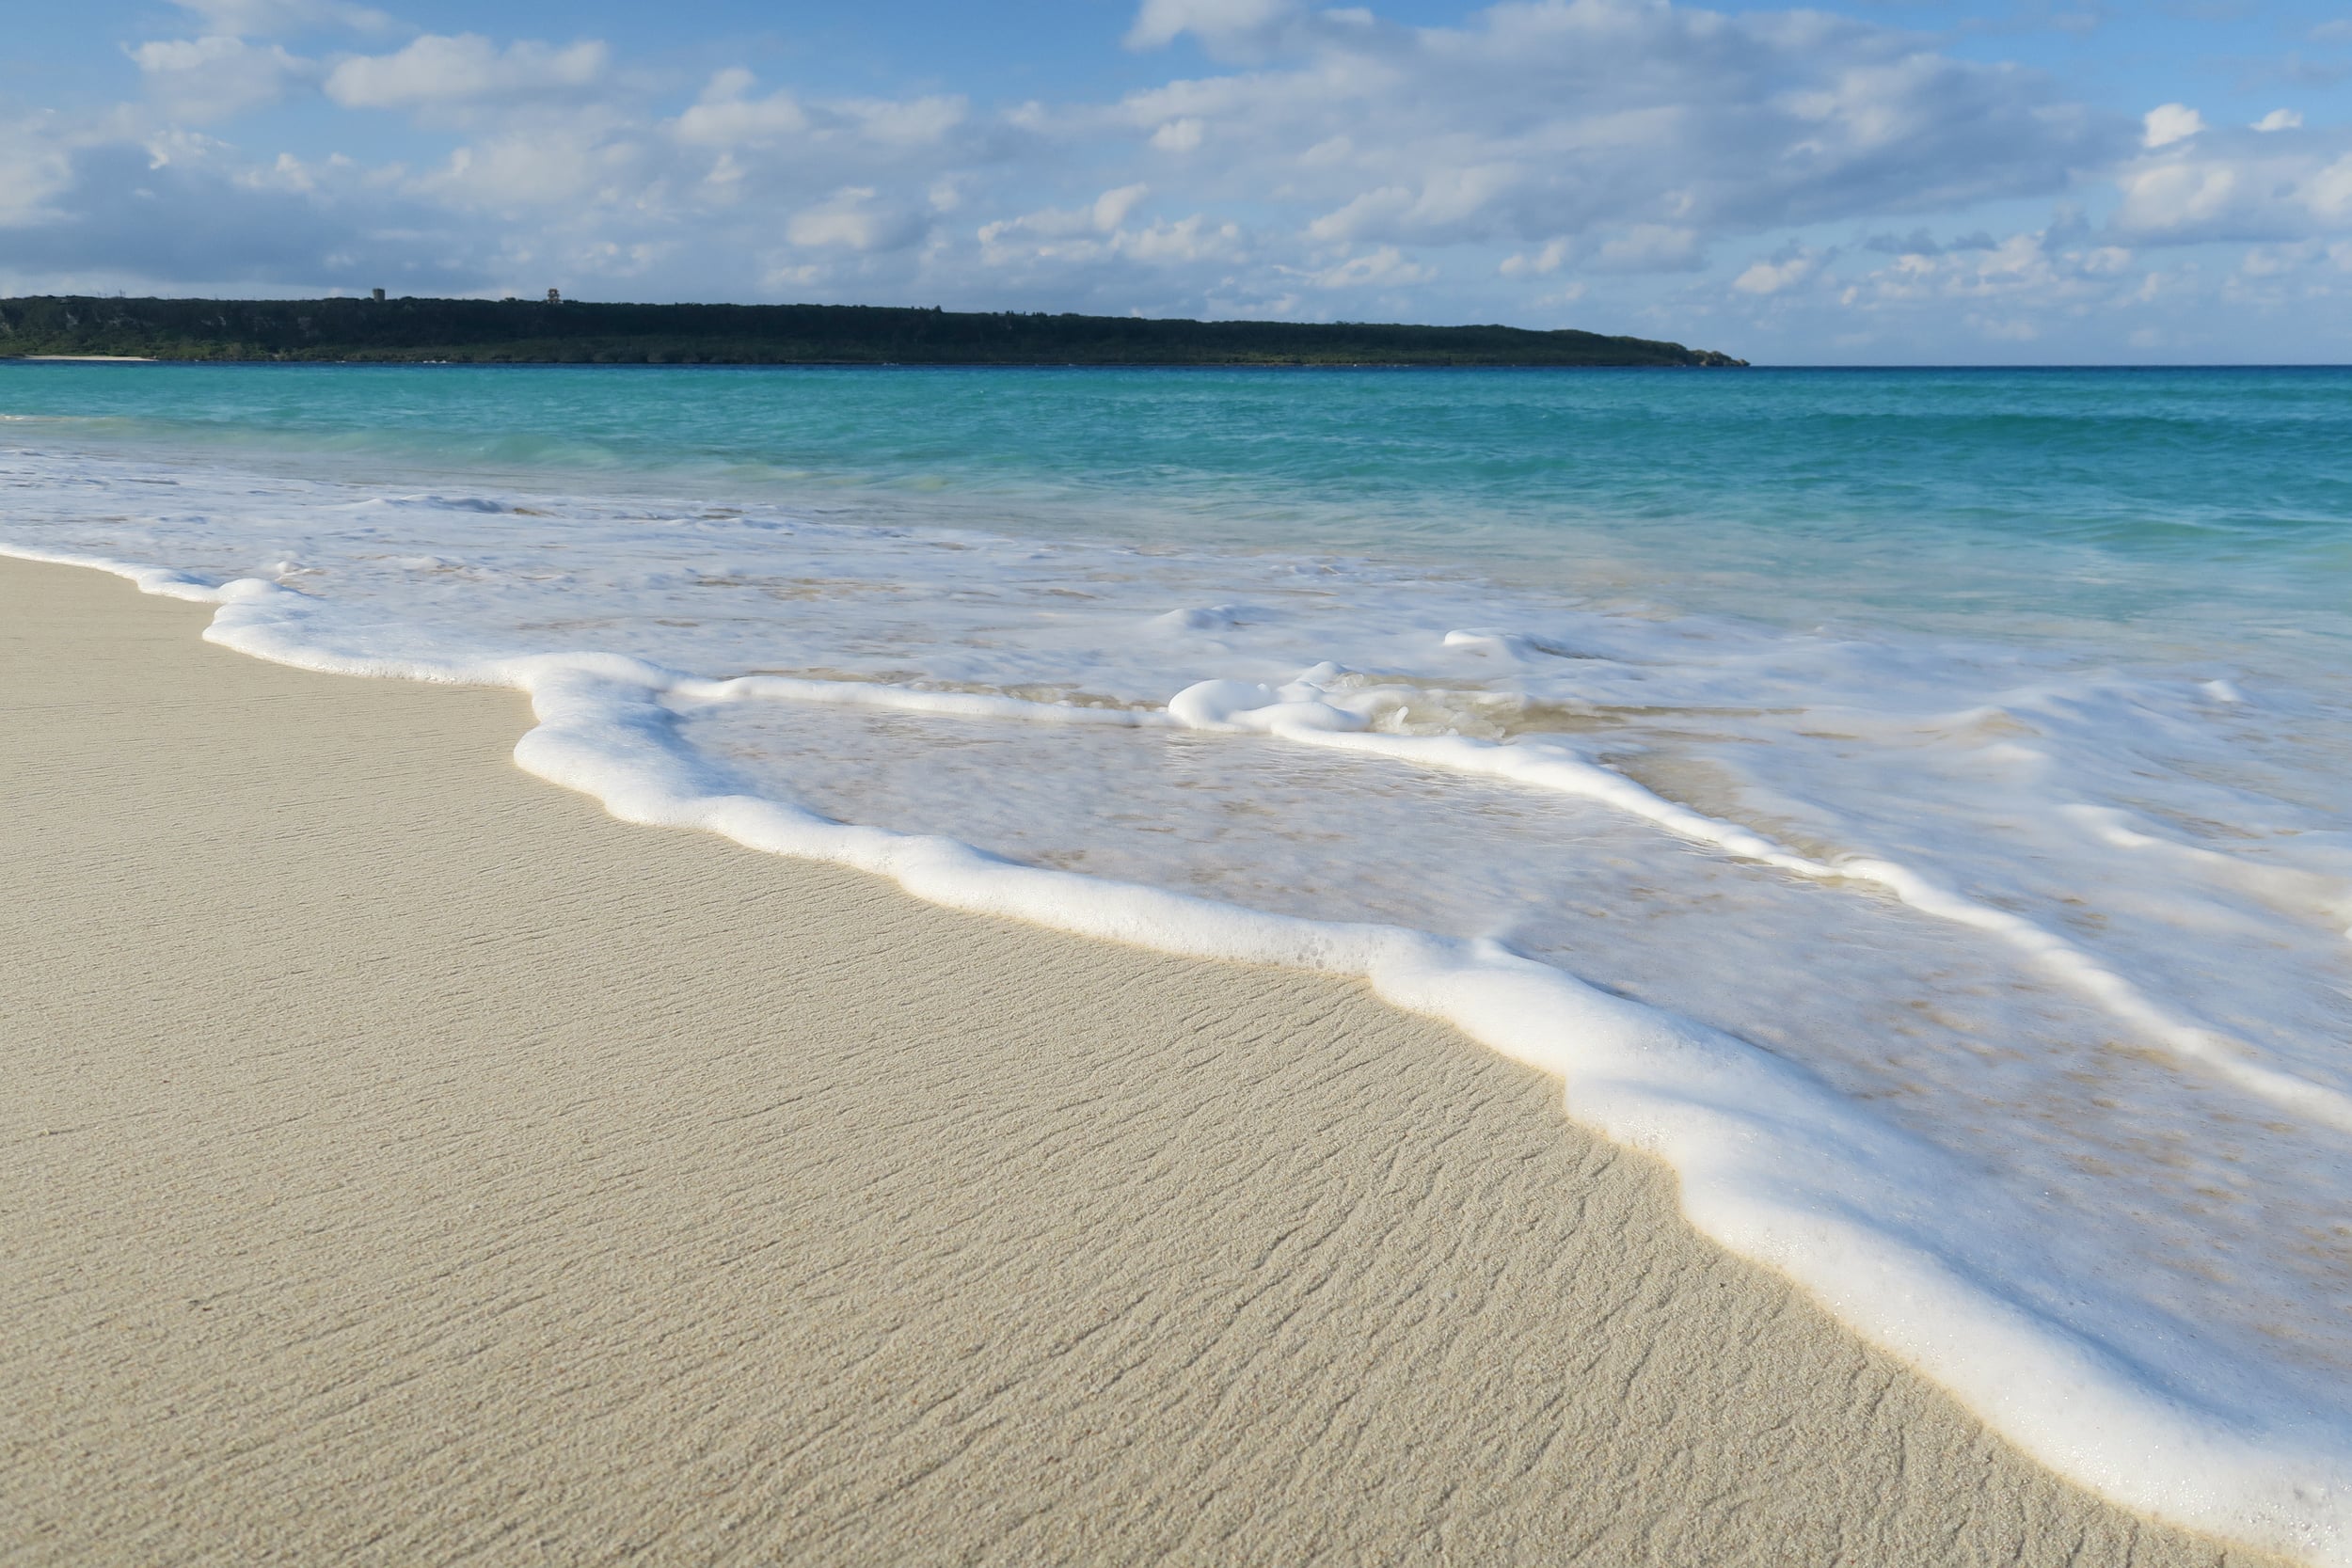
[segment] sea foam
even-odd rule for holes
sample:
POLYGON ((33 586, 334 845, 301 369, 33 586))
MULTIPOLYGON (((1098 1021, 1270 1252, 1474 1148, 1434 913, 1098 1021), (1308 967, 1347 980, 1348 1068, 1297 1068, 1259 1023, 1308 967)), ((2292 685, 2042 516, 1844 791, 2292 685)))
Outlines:
POLYGON ((1854 1330, 1928 1372, 2031 1455, 2130 1508, 2318 1562, 2352 1562, 2352 1402, 2337 1263, 2290 1241, 2256 1258, 2231 1209, 2252 1201, 2281 1235, 2339 1211, 2347 1087, 2332 1053, 2351 895, 2340 826, 2276 775, 2261 715, 2331 723, 2326 701, 2224 671, 2137 672, 2009 650, 1811 636, 1564 604, 1348 562, 1153 552, 532 498, 395 494, 28 452, 12 455, 7 553, 114 570, 151 592, 218 606, 208 639, 255 657, 328 673, 505 686, 529 693, 536 717, 516 760, 628 820, 707 829, 759 850, 864 869, 934 903, 1175 953, 1339 974, 1561 1079, 1575 1119, 1672 1165, 1690 1221, 1731 1250, 1788 1275, 1854 1330), (2182 1148, 2253 1168, 2279 1190, 2244 1195, 2167 1177, 2182 1148), (1676 941, 1611 929, 1645 908, 1676 941), (2186 1279, 2148 1260, 2185 1247, 2186 1279))

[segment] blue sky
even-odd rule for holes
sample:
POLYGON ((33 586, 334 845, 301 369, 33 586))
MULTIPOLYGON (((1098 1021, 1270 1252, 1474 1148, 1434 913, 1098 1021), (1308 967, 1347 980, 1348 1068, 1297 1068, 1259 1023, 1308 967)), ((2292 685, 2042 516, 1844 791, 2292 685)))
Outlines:
POLYGON ((1319 7, 1288 0, 1056 0, 995 7, 896 0, 818 7, 713 0, 564 5, 335 0, 99 0, 15 19, 0 72, 0 290, 241 294, 564 293, 589 298, 861 301, 989 309, 1571 325, 1676 338, 1772 362, 2165 362, 2352 360, 2352 133, 2342 108, 2352 70, 2352 10, 2212 1, 2023 0, 2001 8, 1902 0, 1810 9, 1589 0, 1319 7))

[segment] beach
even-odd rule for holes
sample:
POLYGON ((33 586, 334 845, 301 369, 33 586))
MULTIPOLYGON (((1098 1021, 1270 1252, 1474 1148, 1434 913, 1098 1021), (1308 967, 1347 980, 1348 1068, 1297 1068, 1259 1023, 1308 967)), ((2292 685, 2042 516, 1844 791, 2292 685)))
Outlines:
POLYGON ((513 692, 341 678, 274 667, 199 641, 208 609, 156 600, 95 572, 0 562, 8 835, 0 1034, 9 1056, 0 1357, 12 1396, 0 1467, 7 1561, 1376 1561, 2248 1563, 2263 1560, 2131 1518, 2020 1459, 1924 1380, 1859 1342, 1772 1273, 1729 1258, 1681 1223, 1669 1171, 1572 1127, 1556 1083, 1338 980, 1170 958, 926 907, 873 879, 755 854, 710 836, 624 825, 512 766, 528 708, 513 692))

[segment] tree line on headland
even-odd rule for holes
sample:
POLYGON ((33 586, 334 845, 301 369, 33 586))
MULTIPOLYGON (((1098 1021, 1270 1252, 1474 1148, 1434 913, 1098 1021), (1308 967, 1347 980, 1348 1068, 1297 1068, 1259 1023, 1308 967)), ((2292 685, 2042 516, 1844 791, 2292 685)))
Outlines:
POLYGON ((1542 331, 1507 327, 1152 319, 831 305, 671 305, 412 298, 273 301, 38 296, 0 300, 0 357, 114 356, 204 361, 733 364, 1119 365, 1740 367, 1745 361, 1669 342, 1570 330, 1542 331))

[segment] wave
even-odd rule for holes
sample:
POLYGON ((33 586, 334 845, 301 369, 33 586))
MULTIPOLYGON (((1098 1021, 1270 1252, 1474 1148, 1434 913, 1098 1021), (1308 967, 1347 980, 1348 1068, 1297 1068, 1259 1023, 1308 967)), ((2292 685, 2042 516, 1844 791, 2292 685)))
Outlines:
MULTIPOLYGON (((1330 664, 1279 686, 1220 678, 1189 684, 1161 708, 938 690, 897 681, 766 676, 716 680, 621 653, 433 653, 431 631, 264 578, 152 566, 88 553, 11 544, 5 554, 109 570, 155 594, 217 606, 207 640, 258 657, 325 673, 508 687, 529 694, 536 721, 514 752, 527 771, 593 797, 622 820, 712 831, 754 849, 883 875, 928 902, 1177 954, 1357 976, 1391 1005, 1448 1022, 1489 1049, 1560 1077, 1574 1119, 1675 1169, 1689 1221, 1730 1251, 1788 1275, 1857 1332, 1939 1381, 2018 1447, 2058 1472, 2139 1513, 2318 1563, 2352 1563, 2352 1422, 2292 1381, 2200 1355, 2195 1328, 2043 1251, 2032 1218, 1979 1166, 1873 1114, 1799 1064, 1669 1009, 1620 996, 1494 942, 1373 923, 1313 919, 1009 860, 952 837, 839 821, 743 780, 687 737, 686 728, 712 707, 775 703, 1089 731, 1241 733, 1591 797, 1690 840, 1804 878, 1867 880, 1934 914, 2015 941, 2113 1006, 2131 1006, 2129 981, 2102 982, 2074 944, 1883 862, 1822 859, 1672 800, 1559 747, 1374 732, 1371 723, 1412 693, 1345 682, 1330 664)), ((2296 1079, 2318 1097, 2296 1105, 2332 1122, 2332 1089, 2296 1079)), ((2218 1044, 2200 1063, 2228 1072, 2243 1059, 2218 1044)), ((2280 1085, 2237 1073, 2240 1085, 2274 1095, 2280 1085)), ((2152 1026, 2198 1028, 2162 1016, 2152 1026)))

